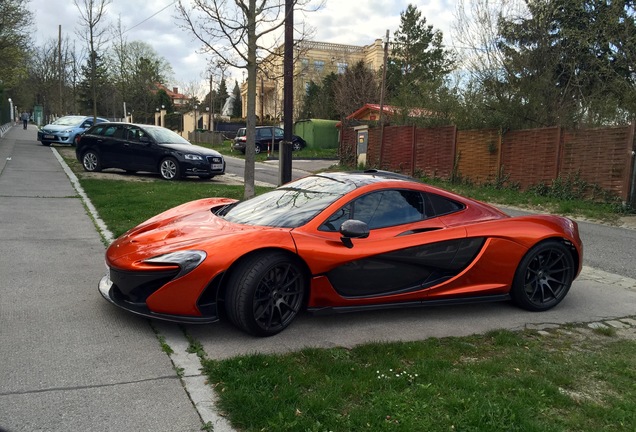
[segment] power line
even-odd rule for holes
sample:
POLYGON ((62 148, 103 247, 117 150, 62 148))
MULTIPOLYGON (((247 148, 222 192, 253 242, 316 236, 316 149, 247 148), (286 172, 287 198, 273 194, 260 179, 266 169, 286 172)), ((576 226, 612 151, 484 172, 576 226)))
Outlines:
POLYGON ((174 5, 179 0, 174 0, 174 1, 163 8, 157 12, 131 27, 122 32, 122 34, 124 34, 133 29, 137 27, 151 19, 168 8, 174 5))

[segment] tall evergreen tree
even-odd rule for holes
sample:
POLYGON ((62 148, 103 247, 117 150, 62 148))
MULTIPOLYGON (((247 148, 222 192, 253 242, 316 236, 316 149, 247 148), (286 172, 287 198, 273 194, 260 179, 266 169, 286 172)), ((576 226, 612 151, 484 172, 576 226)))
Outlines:
POLYGON ((510 104, 519 118, 528 126, 575 125, 582 122, 596 124, 624 119, 636 113, 636 40, 635 1, 562 0, 558 1, 526 0, 529 17, 502 20, 500 24, 500 38, 499 45, 504 55, 505 78, 491 83, 491 91, 499 94, 500 102, 510 104))
POLYGON ((111 101, 112 87, 112 82, 110 78, 105 64, 102 58, 96 52, 91 56, 89 56, 86 62, 81 68, 81 78, 78 87, 78 96, 80 109, 82 113, 91 113, 96 112, 98 116, 105 116, 112 111, 111 101))
POLYGON ((388 99, 392 100, 395 104, 407 108, 421 106, 423 97, 436 90, 442 86, 444 78, 454 67, 454 60, 450 51, 445 50, 443 43, 443 35, 441 31, 433 29, 433 25, 427 25, 426 19, 415 5, 409 4, 406 10, 401 13, 400 27, 394 32, 390 58, 387 67, 388 99))
POLYGON ((234 101, 233 99, 232 112, 231 117, 236 118, 242 118, 242 104, 240 88, 238 82, 239 81, 235 81, 235 85, 233 91, 234 101))

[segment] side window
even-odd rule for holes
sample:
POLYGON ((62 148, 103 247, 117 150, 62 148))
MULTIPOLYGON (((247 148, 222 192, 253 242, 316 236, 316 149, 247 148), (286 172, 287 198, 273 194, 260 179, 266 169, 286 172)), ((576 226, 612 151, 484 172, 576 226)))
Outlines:
POLYGON ((271 139, 272 137, 272 132, 270 128, 265 128, 263 129, 259 129, 259 139, 271 139))
POLYGON ((97 127, 93 127, 88 133, 94 135, 103 135, 104 133, 104 127, 102 126, 95 126, 97 127))
POLYGON ((107 128, 106 128, 103 134, 103 135, 107 137, 111 137, 114 136, 117 128, 116 126, 111 126, 107 128))
POLYGON ((105 131, 103 135, 108 137, 119 138, 123 138, 124 136, 125 131, 123 126, 119 125, 115 126, 114 124, 113 126, 109 126, 105 131))
POLYGON ((127 140, 132 141, 138 142, 139 141, 140 133, 141 132, 139 128, 132 127, 127 130, 127 140))
POLYGON ((284 133, 283 129, 279 128, 274 128, 274 135, 275 139, 282 139, 284 135, 284 133))
POLYGON ((464 208, 463 204, 457 202, 446 198, 436 194, 431 193, 427 195, 430 201, 434 211, 429 211, 429 214, 437 216, 440 216, 456 212, 461 210, 464 208))
POLYGON ((320 232, 321 231, 338 232, 342 223, 351 218, 351 213, 352 203, 346 205, 338 210, 330 217, 327 220, 324 224, 319 227, 320 232))
POLYGON ((388 190, 386 191, 374 192, 363 196, 334 213, 319 229, 325 231, 338 231, 342 223, 349 218, 366 222, 370 229, 375 229, 415 222, 425 219, 425 209, 423 197, 420 192, 405 190, 388 190))

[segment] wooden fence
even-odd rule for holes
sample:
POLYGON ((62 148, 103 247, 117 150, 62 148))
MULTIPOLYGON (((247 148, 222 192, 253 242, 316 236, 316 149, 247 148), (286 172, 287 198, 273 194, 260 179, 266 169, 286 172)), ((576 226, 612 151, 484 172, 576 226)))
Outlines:
MULTIPOLYGON (((368 127, 367 165, 413 175, 423 175, 447 179, 460 177, 478 184, 500 182, 519 185, 523 189, 538 185, 551 185, 555 179, 578 179, 620 198, 636 207, 634 156, 636 149, 635 135, 636 121, 628 126, 575 130, 566 130, 559 127, 501 132, 497 130, 475 130, 459 131, 453 126, 423 129, 412 126, 386 126, 382 133, 379 127, 368 127), (381 134, 384 142, 380 145, 381 134)), ((340 152, 343 162, 355 162, 357 158, 357 132, 352 128, 343 128, 341 135, 340 152)))

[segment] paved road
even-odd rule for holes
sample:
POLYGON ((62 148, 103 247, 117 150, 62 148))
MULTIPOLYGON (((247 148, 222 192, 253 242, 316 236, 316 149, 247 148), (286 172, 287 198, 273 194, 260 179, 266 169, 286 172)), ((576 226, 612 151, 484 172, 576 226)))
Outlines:
MULTIPOLYGON (((636 280, 636 229, 626 229, 582 221, 578 221, 580 233, 584 244, 584 265, 631 278, 636 280)), ((504 211, 511 215, 524 215, 531 213, 520 210, 501 207, 504 211)))
POLYGON ((162 352, 156 335, 148 321, 107 306, 97 294, 96 281, 105 270, 103 262, 104 246, 83 205, 50 149, 38 144, 35 125, 24 131, 21 126, 11 128, 0 142, 0 427, 10 431, 58 431, 62 432, 109 431, 199 431, 203 423, 173 369, 170 357, 162 352))
MULTIPOLYGON (((255 170, 255 181, 272 186, 278 186, 280 178, 278 160, 269 160, 265 162, 256 163, 255 170)), ((308 175, 308 173, 325 169, 338 162, 337 161, 323 160, 292 160, 292 179, 296 179, 308 175)), ((226 171, 229 176, 234 177, 243 178, 244 174, 244 160, 237 157, 226 157, 226 171)))

